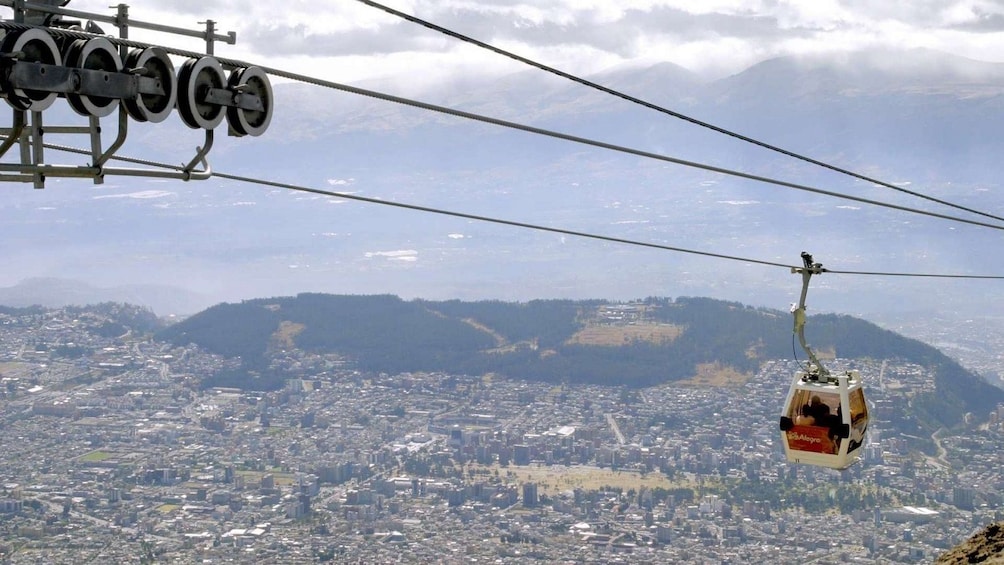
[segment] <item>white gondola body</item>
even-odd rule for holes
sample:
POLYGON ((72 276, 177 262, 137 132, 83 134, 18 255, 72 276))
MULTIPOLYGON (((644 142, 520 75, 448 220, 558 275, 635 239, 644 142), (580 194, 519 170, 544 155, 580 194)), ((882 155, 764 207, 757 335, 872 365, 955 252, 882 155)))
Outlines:
POLYGON ((860 376, 855 370, 818 380, 806 372, 798 372, 791 385, 781 416, 781 435, 788 462, 816 465, 837 469, 846 469, 860 458, 868 424, 868 412, 860 376))

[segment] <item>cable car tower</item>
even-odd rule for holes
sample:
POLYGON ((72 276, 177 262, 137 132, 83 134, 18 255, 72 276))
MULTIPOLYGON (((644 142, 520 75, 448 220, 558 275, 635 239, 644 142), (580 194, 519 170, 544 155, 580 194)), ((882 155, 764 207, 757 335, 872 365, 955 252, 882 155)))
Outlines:
POLYGON ((260 135, 268 128, 273 111, 273 90, 263 68, 214 57, 214 42, 236 43, 236 33, 216 34, 215 22, 208 19, 202 32, 130 19, 127 4, 118 4, 114 17, 65 9, 70 0, 0 0, 0 6, 13 7, 14 19, 0 21, 0 95, 12 108, 11 128, 0 127, 0 182, 32 182, 35 188, 43 188, 46 177, 89 178, 100 185, 106 175, 116 175, 201 180, 212 176, 207 156, 213 145, 214 130, 226 118, 231 136, 260 135), (129 121, 161 123, 176 109, 188 128, 204 130, 204 142, 184 165, 171 169, 111 167, 107 165, 127 139, 129 121), (128 40, 130 27, 205 39, 206 53, 195 53, 128 40), (87 119, 86 125, 46 125, 42 114, 59 98, 64 98, 74 111, 87 119), (91 158, 85 165, 58 165, 47 162, 46 149, 81 153, 91 158), (58 146, 45 141, 46 134, 76 134, 87 136, 89 149, 58 146), (100 119, 118 111, 116 139, 106 146, 102 143, 100 119), (95 22, 107 22, 118 28, 118 37, 107 36, 95 22), (185 58, 176 75, 171 55, 185 58), (17 146, 16 159, 3 159, 17 146), (68 18, 83 18, 87 24, 68 18))
POLYGON ((801 255, 804 264, 802 268, 792 268, 792 272, 802 274, 802 288, 798 306, 793 305, 794 331, 810 362, 804 370, 797 372, 791 384, 780 419, 782 441, 788 461, 841 469, 847 468, 859 459, 868 424, 868 413, 860 376, 857 371, 847 371, 835 375, 830 373, 807 344, 804 335, 806 316, 806 298, 811 275, 825 273, 821 263, 814 263, 811 255, 803 251, 801 255))

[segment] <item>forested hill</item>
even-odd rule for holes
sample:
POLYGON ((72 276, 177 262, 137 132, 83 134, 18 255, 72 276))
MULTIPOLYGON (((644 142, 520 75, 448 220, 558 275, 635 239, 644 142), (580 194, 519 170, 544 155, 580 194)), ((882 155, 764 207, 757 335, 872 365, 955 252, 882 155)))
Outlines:
MULTIPOLYGON (((181 345, 193 343, 214 353, 243 359, 242 372, 218 376, 207 383, 243 386, 251 373, 256 375, 254 386, 279 386, 286 375, 274 369, 273 357, 290 347, 313 353, 335 353, 346 356, 358 370, 390 373, 436 371, 478 375, 491 372, 515 378, 570 383, 599 383, 639 387, 690 378, 709 365, 751 375, 764 360, 792 357, 792 321, 790 313, 704 298, 651 298, 628 304, 599 301, 541 300, 524 303, 403 300, 392 295, 354 296, 302 294, 294 297, 269 298, 217 305, 161 331, 157 337, 181 345)), ((966 411, 984 414, 1004 399, 1004 393, 966 370, 934 348, 849 316, 824 315, 810 317, 806 334, 814 348, 848 358, 903 359, 929 368, 936 376, 936 393, 915 398, 915 408, 941 424, 954 425, 966 411)))

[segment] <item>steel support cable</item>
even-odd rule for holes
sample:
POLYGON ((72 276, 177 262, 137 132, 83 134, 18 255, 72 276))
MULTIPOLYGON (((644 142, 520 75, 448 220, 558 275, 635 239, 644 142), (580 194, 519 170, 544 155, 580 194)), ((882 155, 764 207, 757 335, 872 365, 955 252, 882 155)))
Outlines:
MULTIPOLYGON (((992 224, 849 195, 725 168, 635 149, 473 113, 370 90, 268 67, 258 66, 267 74, 314 85, 462 118, 577 143, 726 175, 861 203, 1004 231, 1004 225, 992 224)), ((80 38, 105 37, 87 33, 55 28, 49 30, 56 35, 80 38)), ((139 48, 153 46, 145 43, 106 37, 113 44, 139 48)), ((253 66, 248 63, 238 60, 215 57, 222 65, 236 68, 253 66)), ((169 48, 163 48, 170 54, 197 58, 205 55, 200 53, 169 48)), ((5 22, 0 22, 0 29, 27 29, 35 26, 5 22)))
POLYGON ((1004 275, 971 275, 949 274, 908 273, 894 272, 881 272, 859 271, 828 269, 824 268, 821 272, 835 274, 865 276, 909 277, 929 278, 991 280, 1004 279, 1004 275))
POLYGON ((319 86, 333 89, 471 120, 567 141, 647 158, 716 173, 861 203, 999 230, 1004 230, 1004 225, 994 224, 932 212, 840 193, 800 184, 668 156, 536 127, 401 97, 271 68, 261 67, 268 74, 319 86))
MULTIPOLYGON (((653 243, 535 224, 461 212, 426 206, 397 202, 287 183, 266 180, 214 171, 212 176, 233 181, 272 187, 330 197, 398 208, 520 228, 572 236, 608 242, 689 254, 794 270, 802 268, 787 264, 653 243)), ((848 275, 971 279, 987 279, 1004 280, 1004 275, 925 274, 919 273, 849 271, 825 269, 821 272, 848 275)), ((167 169, 184 170, 184 166, 167 164, 155 161, 115 155, 111 159, 167 169)), ((84 155, 91 155, 89 150, 55 144, 47 143, 43 145, 49 149, 84 155)))
POLYGON ((666 108, 543 64, 468 36, 437 25, 412 15, 404 13, 371 0, 356 0, 366 5, 454 38, 588 87, 659 112, 786 156, 903 193, 953 208, 1004 222, 1003 217, 963 206, 914 191, 812 158, 750 137, 666 108))
MULTIPOLYGON (((184 57, 195 59, 207 56, 205 53, 180 49, 106 35, 97 34, 55 27, 43 27, 6 21, 0 21, 0 29, 11 31, 21 31, 40 27, 55 37, 63 37, 75 39, 85 39, 102 38, 106 39, 114 45, 140 49, 152 47, 159 47, 169 54, 184 57)), ((213 55, 223 66, 237 68, 254 66, 241 60, 229 59, 213 55)))

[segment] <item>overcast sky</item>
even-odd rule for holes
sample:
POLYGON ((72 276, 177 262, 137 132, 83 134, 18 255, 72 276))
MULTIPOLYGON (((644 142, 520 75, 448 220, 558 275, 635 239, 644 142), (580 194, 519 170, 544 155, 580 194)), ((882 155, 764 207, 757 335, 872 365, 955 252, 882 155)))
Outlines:
MULTIPOLYGON (((926 47, 983 61, 1004 62, 1004 0, 389 0, 386 5, 570 72, 589 73, 624 64, 642 64, 669 61, 711 78, 726 76, 772 56, 882 47, 926 47)), ((284 0, 280 3, 245 0, 128 0, 131 18, 196 28, 198 22, 213 18, 221 31, 237 31, 237 46, 219 46, 216 54, 350 83, 369 78, 397 77, 407 81, 432 81, 453 73, 503 73, 526 69, 520 64, 444 36, 353 0, 284 0)), ((134 39, 196 49, 200 45, 133 30, 129 33, 134 39)), ((72 0, 68 8, 112 14, 109 0, 72 0)))

